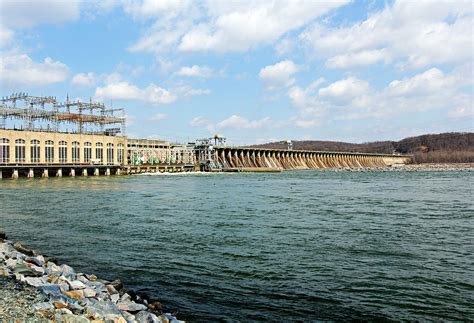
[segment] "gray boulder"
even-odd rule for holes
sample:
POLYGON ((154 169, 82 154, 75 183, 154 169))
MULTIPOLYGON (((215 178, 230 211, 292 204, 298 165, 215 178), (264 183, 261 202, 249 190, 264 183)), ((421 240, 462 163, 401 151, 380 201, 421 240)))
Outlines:
POLYGON ((64 296, 62 295, 60 287, 57 285, 41 285, 37 287, 41 290, 41 291, 47 295, 49 295, 55 297, 60 297, 64 296))
POLYGON ((140 323, 161 323, 162 321, 155 315, 151 313, 144 311, 140 311, 135 315, 135 319, 140 323))
POLYGON ((16 250, 28 256, 35 256, 35 252, 31 249, 27 248, 20 243, 18 242, 13 245, 13 246, 16 250))
POLYGON ((130 312, 134 312, 143 311, 147 309, 147 308, 145 305, 136 303, 134 302, 130 302, 126 301, 128 302, 119 302, 117 305, 118 309, 124 311, 130 312))
POLYGON ((27 277, 29 276, 38 277, 43 275, 45 270, 41 267, 35 266, 34 265, 28 266, 26 264, 22 263, 17 263, 13 269, 13 273, 15 274, 19 274, 27 277))
POLYGON ((47 281, 46 277, 42 276, 40 277, 25 277, 25 282, 30 285, 35 287, 39 287, 40 285, 44 285, 48 284, 47 281))
POLYGON ((66 277, 66 278, 70 280, 74 280, 75 278, 75 272, 73 268, 67 265, 64 264, 60 266, 61 268, 62 275, 66 277))
POLYGON ((55 308, 53 304, 49 302, 43 302, 39 303, 36 303, 32 305, 33 308, 38 311, 47 311, 54 310, 55 308))
POLYGON ((107 317, 114 316, 121 316, 121 312, 120 311, 117 307, 116 305, 109 301, 104 301, 102 302, 98 302, 92 305, 87 308, 87 312, 88 316, 92 316, 95 319, 106 319, 107 317))
POLYGON ((37 266, 44 266, 44 260, 43 256, 39 255, 40 256, 32 257, 26 257, 25 260, 26 262, 35 264, 37 266))

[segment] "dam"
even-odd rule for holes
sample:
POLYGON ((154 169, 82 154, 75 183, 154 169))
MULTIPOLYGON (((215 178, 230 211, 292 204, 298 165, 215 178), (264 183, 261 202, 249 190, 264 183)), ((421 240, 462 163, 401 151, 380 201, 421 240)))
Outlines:
POLYGON ((381 168, 410 162, 410 156, 404 155, 371 154, 365 153, 292 150, 290 146, 286 149, 272 149, 253 147, 242 147, 226 146, 224 138, 217 135, 211 138, 200 139, 193 143, 180 144, 159 140, 128 138, 125 134, 125 117, 116 115, 117 112, 124 114, 122 109, 109 109, 102 103, 74 101, 58 102, 55 97, 45 97, 31 96, 25 93, 16 93, 0 100, 0 178, 67 176, 87 176, 132 174, 160 172, 180 172, 197 171, 220 172, 277 172, 289 170, 335 168, 381 168))
POLYGON ((390 167, 396 164, 404 164, 409 162, 409 157, 397 155, 373 154, 342 152, 309 151, 299 150, 294 150, 290 151, 286 150, 254 148, 238 147, 214 147, 215 151, 213 160, 221 169, 231 171, 271 171, 294 170, 312 169, 335 168, 361 168, 390 167))

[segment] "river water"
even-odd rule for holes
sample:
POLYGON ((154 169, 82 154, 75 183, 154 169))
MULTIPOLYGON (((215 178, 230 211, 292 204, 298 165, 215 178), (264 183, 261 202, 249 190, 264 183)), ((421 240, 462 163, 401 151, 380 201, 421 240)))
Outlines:
POLYGON ((0 226, 10 237, 85 272, 94 273, 106 279, 122 278, 126 287, 159 300, 170 310, 177 310, 179 318, 195 321, 232 320, 237 321, 260 320, 344 320, 349 319, 474 320, 474 215, 473 194, 474 172, 370 172, 292 171, 278 174, 205 174, 171 176, 139 176, 2 180, 0 184, 0 226))

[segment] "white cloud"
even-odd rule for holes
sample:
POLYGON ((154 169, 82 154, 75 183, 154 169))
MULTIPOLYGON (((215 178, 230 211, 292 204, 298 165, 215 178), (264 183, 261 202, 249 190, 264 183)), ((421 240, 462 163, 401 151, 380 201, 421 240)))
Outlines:
POLYGON ((237 115, 233 115, 228 118, 220 122, 215 126, 218 128, 223 128, 246 129, 257 129, 271 126, 273 122, 270 117, 266 117, 261 119, 255 120, 249 120, 237 115))
POLYGON ((148 0, 141 2, 127 2, 124 7, 125 11, 130 14, 138 21, 154 20, 153 24, 147 29, 140 39, 130 46, 129 50, 134 51, 142 51, 151 52, 159 54, 165 52, 176 49, 183 35, 193 27, 194 21, 201 18, 201 13, 197 4, 191 1, 170 1, 166 0, 162 1, 148 0))
POLYGON ((97 12, 102 13, 108 13, 115 8, 120 5, 122 1, 118 0, 100 0, 102 1, 94 2, 86 2, 86 4, 91 5, 93 9, 97 12))
POLYGON ((433 64, 462 63, 472 59, 472 1, 395 1, 393 5, 372 14, 365 20, 346 27, 327 27, 318 23, 299 37, 314 48, 317 55, 328 58, 326 65, 333 68, 347 68, 357 65, 365 65, 381 61, 396 59, 401 60, 399 67, 423 68, 433 64))
POLYGON ((181 13, 190 7, 192 3, 188 0, 144 0, 142 1, 129 1, 125 2, 124 7, 125 12, 129 13, 136 19, 144 19, 156 17, 171 16, 175 16, 181 13))
POLYGON ((239 51, 245 51, 254 47, 274 42, 287 32, 301 27, 316 18, 323 15, 347 2, 343 1, 316 2, 310 1, 282 1, 267 2, 249 2, 222 4, 215 2, 208 2, 208 13, 215 16, 206 23, 201 23, 185 34, 180 42, 179 49, 183 51, 216 51, 220 52, 239 51))
POLYGON ((460 70, 447 74, 439 69, 433 68, 399 80, 393 80, 384 88, 378 91, 371 88, 368 82, 352 77, 336 81, 323 88, 318 88, 324 81, 318 80, 306 88, 295 86, 289 90, 288 95, 293 105, 296 109, 296 115, 290 120, 298 127, 310 127, 318 124, 324 118, 330 117, 335 120, 347 120, 367 118, 387 118, 406 113, 412 113, 431 110, 437 110, 447 116, 454 117, 468 116, 472 114, 473 98, 469 91, 463 87, 472 84, 472 80, 466 79, 460 70))
POLYGON ((391 61, 390 55, 388 53, 385 49, 380 50, 367 50, 353 53, 343 54, 337 55, 327 60, 325 65, 329 68, 341 68, 345 69, 356 66, 364 66, 373 64, 378 62, 383 61, 387 63, 391 61))
POLYGON ((122 81, 123 82, 110 83, 103 87, 97 87, 95 92, 95 96, 100 99, 129 100, 137 99, 141 99, 142 90, 140 90, 137 86, 129 84, 128 82, 122 81))
POLYGON ((264 144, 268 143, 282 141, 278 138, 274 137, 270 137, 268 138, 257 138, 254 140, 254 144, 264 144))
POLYGON ((170 22, 158 20, 150 27, 140 39, 129 47, 129 50, 133 52, 141 52, 141 51, 157 53, 161 53, 172 50, 177 46, 183 34, 192 27, 192 22, 188 19, 184 19, 170 22))
POLYGON ((71 81, 72 85, 78 86, 89 87, 95 85, 96 81, 96 75, 92 72, 88 72, 90 73, 79 73, 75 75, 74 76, 71 81))
POLYGON ((305 90, 298 86, 294 86, 288 91, 288 95, 290 99, 295 106, 301 110, 320 110, 320 105, 315 98, 317 94, 317 88, 326 81, 322 78, 321 78, 311 83, 305 90))
POLYGON ((144 92, 145 96, 149 102, 159 104, 168 104, 174 102, 177 98, 175 95, 165 89, 162 88, 152 83, 148 87, 144 89, 144 92))
POLYGON ((12 41, 13 37, 14 34, 12 30, 6 28, 1 25, 0 26, 0 48, 4 47, 10 43, 12 41))
POLYGON ((290 60, 285 60, 280 62, 273 65, 269 65, 261 69, 259 73, 259 77, 263 82, 268 90, 272 90, 277 88, 291 86, 295 81, 295 79, 290 77, 299 70, 299 67, 290 60))
POLYGON ((442 70, 436 68, 435 67, 411 77, 392 81, 386 88, 366 100, 372 101, 373 110, 373 114, 392 115, 408 111, 425 111, 437 109, 444 110, 447 115, 453 116, 457 114, 465 113, 472 109, 473 101, 472 92, 463 90, 464 86, 472 84, 472 80, 467 80, 457 71, 446 74, 442 70))
POLYGON ((27 54, 3 54, 0 61, 0 78, 2 85, 9 87, 20 86, 41 86, 64 81, 68 77, 69 71, 67 65, 58 61, 55 61, 49 57, 45 58, 43 62, 35 62, 27 54))
POLYGON ((25 1, 0 0, 0 20, 4 26, 12 28, 28 28, 33 27, 39 24, 59 24, 64 22, 77 20, 80 15, 80 0, 74 0, 63 1, 59 0, 47 0, 25 1))
POLYGON ((202 116, 199 116, 192 119, 189 124, 191 127, 198 128, 204 128, 210 133, 216 133, 216 129, 214 124, 209 120, 206 118, 202 116))
POLYGON ((208 95, 212 92, 211 91, 210 89, 195 89, 191 88, 191 89, 184 93, 184 96, 195 96, 208 95))
POLYGON ((123 6, 126 0, 111 0, 91 1, 77 0, 81 2, 80 3, 81 15, 81 19, 85 19, 89 21, 94 21, 100 16, 104 16, 111 13, 115 8, 123 6))
POLYGON ((209 120, 202 116, 200 116, 193 118, 190 122, 190 126, 195 127, 205 127, 211 124, 211 123, 209 120))
POLYGON ((403 96, 407 97, 413 95, 418 95, 426 93, 431 93, 437 91, 445 91, 455 85, 457 81, 456 77, 452 76, 447 76, 440 70, 436 68, 432 68, 424 72, 416 75, 411 78, 406 78, 402 80, 395 80, 391 82, 386 90, 386 93, 391 96, 403 96))
POLYGON ((470 106, 465 106, 459 107, 453 110, 449 111, 448 116, 451 118, 474 118, 474 108, 471 100, 471 102, 470 106))
POLYGON ((166 119, 168 115, 167 114, 160 113, 153 115, 151 118, 151 120, 156 121, 160 121, 166 119))
POLYGON ((149 19, 156 19, 153 25, 145 33, 130 49, 134 51, 148 51, 159 53, 177 48, 182 51, 213 51, 222 52, 245 51, 255 47, 272 43, 276 41, 286 33, 304 26, 315 19, 348 2, 348 0, 328 1, 306 1, 302 0, 292 1, 276 0, 269 2, 242 1, 236 2, 208 1, 201 6, 191 1, 159 1, 147 0, 142 2, 132 2, 125 6, 125 10, 136 19, 144 20, 149 19))
POLYGON ((265 117, 261 119, 254 120, 250 120, 245 118, 238 115, 233 115, 215 124, 203 116, 199 116, 192 119, 189 126, 195 127, 206 128, 209 132, 214 133, 219 129, 258 129, 271 127, 275 127, 276 125, 270 117, 265 117))
POLYGON ((127 75, 132 78, 139 78, 145 71, 145 66, 141 65, 136 66, 127 64, 122 62, 120 62, 116 67, 114 73, 118 73, 127 75))
POLYGON ((152 83, 143 89, 136 86, 125 81, 119 81, 117 82, 110 83, 102 87, 97 87, 95 94, 97 98, 102 100, 106 99, 125 100, 138 100, 157 105, 173 103, 177 97, 167 90, 152 83))
POLYGON ((304 119, 300 119, 297 117, 292 119, 292 120, 294 123, 294 125, 300 128, 311 128, 320 125, 320 121, 316 119, 308 119, 310 120, 304 119))
MULTIPOLYGON (((133 115, 127 114, 124 115, 124 116, 126 120, 126 125, 127 127, 135 124, 137 119, 137 117, 133 115)), ((137 137, 132 134, 133 133, 128 133, 128 135, 132 138, 137 137)))
POLYGON ((281 56, 290 55, 296 51, 297 49, 297 40, 293 37, 288 37, 290 36, 280 39, 279 41, 275 46, 275 50, 277 54, 277 55, 281 56))
POLYGON ((319 86, 325 82, 325 79, 320 78, 309 85, 308 87, 304 88, 297 86, 292 87, 288 92, 288 97, 297 111, 297 115, 290 119, 295 126, 303 128, 308 128, 319 124, 321 118, 327 113, 327 106, 319 99, 317 90, 319 86))
POLYGON ((349 77, 335 82, 326 87, 319 90, 319 94, 321 98, 329 97, 338 101, 343 101, 345 102, 368 92, 370 87, 368 82, 353 77, 349 77))
POLYGON ((113 72, 113 73, 102 75, 101 76, 102 79, 103 77, 106 84, 122 82, 123 78, 121 74, 117 72, 113 72))
POLYGON ((214 72, 211 68, 207 66, 202 66, 194 65, 190 67, 181 67, 177 74, 181 76, 194 77, 207 78, 212 76, 214 72))
POLYGON ((193 96, 197 96, 208 95, 212 92, 211 91, 210 89, 195 89, 188 85, 182 85, 177 87, 172 91, 178 95, 186 97, 193 96))

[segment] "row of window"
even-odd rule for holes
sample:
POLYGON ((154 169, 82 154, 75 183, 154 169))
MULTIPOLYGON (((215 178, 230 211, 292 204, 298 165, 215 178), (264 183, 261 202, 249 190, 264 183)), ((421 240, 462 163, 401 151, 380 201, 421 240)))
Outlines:
MULTIPOLYGON (((0 146, 4 145, 8 145, 10 143, 9 139, 4 138, 0 138, 0 146)), ((26 141, 23 139, 16 139, 15 141, 15 145, 25 145, 26 141)), ((54 146, 54 141, 48 140, 46 141, 45 142, 45 146, 54 146)), ((30 143, 32 145, 40 145, 40 141, 38 140, 31 140, 30 143)), ((59 146, 66 146, 69 144, 65 141, 59 141, 59 146)), ((73 141, 71 146, 80 146, 80 143, 77 141, 73 141)), ((90 142, 85 142, 84 145, 86 147, 92 147, 92 143, 90 142)), ((96 143, 95 147, 103 147, 103 143, 96 143)), ((112 147, 115 145, 112 143, 107 143, 106 147, 112 147)), ((125 146, 122 144, 118 144, 119 149, 120 148, 125 146)))
MULTIPOLYGON (((21 163, 26 161, 26 153, 25 140, 21 139, 17 139, 15 142, 15 162, 21 163)), ((10 160, 10 153, 9 140, 5 138, 0 138, 0 163, 8 163, 10 160)), ((30 162, 35 163, 40 162, 40 144, 39 140, 31 140, 30 153, 30 162)), ((44 152, 46 163, 54 163, 54 142, 49 140, 45 142, 44 152)), ((68 159, 67 157, 68 153, 67 142, 63 141, 59 141, 59 163, 66 163, 68 159)), ((72 142, 71 155, 73 163, 80 163, 80 143, 76 141, 72 142)), ((88 163, 91 162, 92 156, 92 145, 90 142, 86 142, 83 149, 84 155, 84 162, 88 163)), ((112 164, 114 161, 114 146, 111 142, 107 144, 106 153, 107 163, 112 164)), ((103 143, 96 143, 95 156, 97 162, 102 163, 103 161, 103 143)), ((117 159, 118 163, 123 163, 124 159, 124 144, 118 144, 117 159)))

